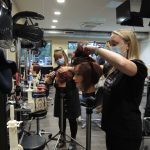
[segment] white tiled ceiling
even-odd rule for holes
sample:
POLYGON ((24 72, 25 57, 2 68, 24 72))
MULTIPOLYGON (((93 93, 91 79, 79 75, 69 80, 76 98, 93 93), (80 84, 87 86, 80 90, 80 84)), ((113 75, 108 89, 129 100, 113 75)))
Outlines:
MULTIPOLYGON (((126 0, 66 0, 66 4, 59 4, 54 0, 13 0, 14 4, 15 4, 19 11, 34 11, 43 15, 44 15, 45 19, 39 21, 35 20, 38 22, 40 27, 46 29, 51 29, 51 25, 55 25, 52 22, 53 19, 58 19, 58 23, 55 23, 56 27, 56 29, 73 30, 81 30, 102 31, 111 31, 120 28, 128 28, 133 29, 136 31, 145 32, 149 32, 150 28, 148 25, 150 19, 144 19, 144 27, 139 27, 123 26, 116 24, 116 7, 126 0), (58 10, 62 12, 63 13, 59 16, 54 16, 54 10, 58 10)), ((135 10, 135 9, 140 10, 141 0, 130 0, 132 1, 131 6, 131 8, 135 10)))

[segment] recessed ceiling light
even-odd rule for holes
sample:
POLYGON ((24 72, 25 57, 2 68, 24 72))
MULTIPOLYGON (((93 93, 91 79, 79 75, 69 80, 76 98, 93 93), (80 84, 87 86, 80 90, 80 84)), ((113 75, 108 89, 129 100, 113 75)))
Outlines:
POLYGON ((57 20, 52 20, 53 23, 57 23, 59 21, 57 20))
POLYGON ((64 0, 57 0, 58 3, 64 3, 66 1, 64 0))
POLYGON ((56 26, 51 26, 52 29, 56 28, 56 26))
POLYGON ((55 11, 54 14, 57 15, 61 15, 61 12, 59 11, 55 11))

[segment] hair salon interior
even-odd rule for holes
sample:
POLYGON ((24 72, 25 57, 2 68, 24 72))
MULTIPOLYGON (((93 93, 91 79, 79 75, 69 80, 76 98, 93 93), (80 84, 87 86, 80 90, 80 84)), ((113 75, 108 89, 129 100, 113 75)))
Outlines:
MULTIPOLYGON (((148 75, 145 79, 144 88, 142 96, 142 100, 140 106, 141 116, 143 125, 142 130, 143 130, 142 139, 140 150, 146 150, 150 149, 150 93, 149 94, 150 86, 150 8, 150 0, 0 0, 0 88, 0 150, 49 150, 57 149, 68 150, 106 150, 105 132, 101 128, 101 106, 91 106, 84 104, 80 101, 80 106, 81 114, 76 118, 77 126, 71 129, 71 121, 67 119, 66 124, 64 124, 64 95, 61 93, 59 110, 60 114, 58 124, 58 117, 54 117, 55 95, 57 88, 53 83, 49 84, 45 83, 46 76, 53 70, 56 74, 57 61, 54 55, 54 50, 63 50, 67 55, 69 64, 71 64, 74 53, 80 43, 91 46, 106 48, 112 31, 120 29, 133 30, 137 37, 140 50, 140 59, 144 62, 148 69, 148 75), (72 136, 74 130, 78 130, 76 136, 72 136), (144 116, 147 108, 149 115, 144 116)), ((96 86, 102 87, 106 78, 102 76, 96 86)), ((98 56, 94 54, 90 54, 93 59, 98 56)), ((80 97, 82 92, 78 91, 80 97)))

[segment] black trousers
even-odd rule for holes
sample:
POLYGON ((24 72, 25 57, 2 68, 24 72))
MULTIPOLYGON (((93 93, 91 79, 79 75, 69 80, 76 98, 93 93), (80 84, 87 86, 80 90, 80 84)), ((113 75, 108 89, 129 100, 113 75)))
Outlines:
MULTIPOLYGON (((71 133, 71 137, 74 139, 76 139, 77 130, 78 128, 76 118, 71 118, 67 119, 69 120, 70 129, 71 133)), ((66 128, 66 118, 64 118, 63 123, 63 131, 65 134, 66 128)), ((59 117, 59 129, 61 129, 61 120, 59 117)))
POLYGON ((133 139, 123 138, 111 136, 106 134, 106 144, 107 150, 138 150, 140 149, 141 141, 143 139, 133 139))

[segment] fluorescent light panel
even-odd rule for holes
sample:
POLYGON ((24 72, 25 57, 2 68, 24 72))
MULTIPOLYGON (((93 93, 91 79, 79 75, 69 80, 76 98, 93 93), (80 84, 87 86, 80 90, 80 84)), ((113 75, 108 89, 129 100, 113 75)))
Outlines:
POLYGON ((54 14, 57 15, 61 15, 61 12, 59 11, 55 11, 54 14))
POLYGON ((55 29, 57 27, 55 26, 51 26, 52 29, 55 29))
POLYGON ((66 1, 64 0, 57 0, 58 3, 64 3, 66 1))
POLYGON ((54 20, 56 19, 52 20, 53 23, 57 23, 58 21, 59 20, 54 20))
POLYGON ((58 31, 46 31, 46 33, 55 34, 60 34, 62 32, 58 31))

